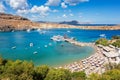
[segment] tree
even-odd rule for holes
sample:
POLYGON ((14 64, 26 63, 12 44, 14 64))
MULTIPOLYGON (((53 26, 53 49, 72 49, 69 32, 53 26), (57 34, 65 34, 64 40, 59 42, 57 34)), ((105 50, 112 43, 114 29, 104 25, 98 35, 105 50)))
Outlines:
POLYGON ((102 74, 99 80, 111 80, 111 77, 108 75, 104 75, 102 74))
POLYGON ((120 40, 117 40, 113 43, 112 44, 113 46, 118 47, 120 48, 120 40))
POLYGON ((3 65, 5 65, 7 62, 7 60, 3 59, 0 55, 0 66, 3 65))
POLYGON ((113 37, 112 35, 112 39, 120 39, 120 35, 114 35, 113 37))
POLYGON ((86 75, 84 71, 80 71, 82 72, 73 72, 72 75, 72 80, 85 80, 86 79, 86 75))
POLYGON ((29 63, 25 61, 21 62, 23 61, 17 60, 15 61, 8 61, 4 67, 3 65, 3 72, 0 76, 0 79, 5 79, 3 78, 7 79, 5 78, 12 80, 32 80, 33 76, 33 72, 34 68, 33 64, 29 62, 29 63))
POLYGON ((44 79, 48 73, 49 69, 49 67, 45 65, 41 65, 43 66, 36 67, 35 70, 34 76, 34 80, 44 80, 44 79))
POLYGON ((71 80, 71 75, 69 71, 68 70, 60 69, 51 69, 48 73, 45 79, 46 80, 71 80))
POLYGON ((110 78, 110 80, 120 80, 120 70, 116 69, 114 69, 112 70, 107 71, 102 75, 108 75, 110 78))
POLYGON ((91 73, 93 74, 89 75, 88 80, 100 80, 100 75, 99 74, 91 73))
POLYGON ((110 45, 109 44, 108 40, 104 38, 101 38, 99 39, 94 43, 96 44, 100 44, 104 46, 110 45))

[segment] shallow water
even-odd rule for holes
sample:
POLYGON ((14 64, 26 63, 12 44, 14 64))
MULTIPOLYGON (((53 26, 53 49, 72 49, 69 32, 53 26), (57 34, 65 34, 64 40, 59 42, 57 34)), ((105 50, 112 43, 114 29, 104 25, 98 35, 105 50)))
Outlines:
POLYGON ((69 29, 71 31, 67 33, 68 29, 47 29, 49 30, 41 30, 45 32, 45 34, 40 34, 40 32, 36 31, 26 32, 26 31, 8 32, 1 32, 0 35, 0 55, 6 59, 10 59, 14 60, 18 59, 22 60, 33 61, 33 62, 36 66, 39 65, 45 64, 51 66, 57 66, 73 62, 87 57, 94 53, 94 49, 90 47, 80 47, 70 44, 66 42, 60 42, 58 43, 51 40, 49 39, 54 35, 67 35, 70 37, 75 37, 78 41, 87 42, 93 42, 98 39, 100 34, 105 34, 108 39, 109 39, 114 35, 120 35, 120 30, 114 30, 110 31, 102 30, 85 30, 73 29, 69 29), (28 44, 33 43, 33 47, 28 46, 30 45, 28 44), (17 47, 14 49, 12 49, 12 47, 17 47), (65 46, 61 46, 62 43, 65 46), (37 54, 34 54, 34 52, 37 52, 37 54))

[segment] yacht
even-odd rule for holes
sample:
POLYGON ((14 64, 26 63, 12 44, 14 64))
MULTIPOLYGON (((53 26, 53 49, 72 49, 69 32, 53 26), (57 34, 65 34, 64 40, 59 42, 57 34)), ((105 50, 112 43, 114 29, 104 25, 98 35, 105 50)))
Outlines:
POLYGON ((72 31, 69 30, 66 32, 70 33, 72 31))
POLYGON ((36 51, 34 52, 33 53, 33 54, 37 54, 39 52, 36 51))
POLYGON ((16 49, 16 46, 14 46, 10 49, 16 49))
POLYGON ((27 32, 30 32, 30 29, 27 29, 27 32))
POLYGON ((59 42, 62 41, 64 41, 64 37, 60 35, 57 35, 52 37, 51 36, 51 40, 59 42))
POLYGON ((33 47, 33 43, 28 44, 31 46, 29 47, 33 47))
POLYGON ((106 38, 106 35, 104 34, 100 34, 100 37, 105 38, 106 38))
POLYGON ((49 46, 45 45, 43 46, 46 48, 49 46))

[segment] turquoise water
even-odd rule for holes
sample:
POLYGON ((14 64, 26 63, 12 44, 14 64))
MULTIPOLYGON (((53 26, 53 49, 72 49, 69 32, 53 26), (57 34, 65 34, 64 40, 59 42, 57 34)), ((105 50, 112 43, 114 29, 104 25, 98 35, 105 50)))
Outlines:
POLYGON ((109 39, 114 35, 120 35, 120 30, 105 31, 97 30, 83 30, 73 29, 69 29, 71 31, 69 34, 67 31, 68 29, 49 29, 47 30, 41 30, 45 32, 45 34, 40 34, 40 32, 36 31, 26 32, 26 31, 8 32, 1 32, 0 35, 0 55, 6 59, 10 59, 14 60, 18 59, 22 60, 33 61, 33 62, 36 66, 39 65, 45 64, 51 66, 57 66, 66 64, 82 59, 87 57, 94 53, 94 49, 90 47, 80 47, 70 44, 66 42, 60 42, 58 43, 51 40, 49 39, 54 35, 63 35, 67 34, 70 37, 75 37, 78 41, 87 42, 93 42, 101 36, 98 35, 102 34, 106 34, 107 38, 109 39), (33 47, 28 46, 30 45, 28 44, 33 43, 33 47), (11 48, 14 46, 16 46, 16 48, 14 49, 11 48), (62 48, 61 44, 65 45, 62 48), (37 54, 34 54, 34 52, 37 52, 37 54), (47 47, 44 46, 47 45, 47 47), (51 44, 53 45, 48 45, 51 44))

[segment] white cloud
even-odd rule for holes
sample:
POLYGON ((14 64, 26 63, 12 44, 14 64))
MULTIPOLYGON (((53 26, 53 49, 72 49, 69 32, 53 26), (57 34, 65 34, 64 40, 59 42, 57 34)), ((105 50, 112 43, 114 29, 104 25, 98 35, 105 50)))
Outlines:
POLYGON ((71 13, 68 15, 73 16, 75 16, 71 13))
POLYGON ((67 18, 67 15, 65 14, 62 15, 63 18, 67 18))
POLYGON ((0 12, 5 12, 5 8, 6 9, 2 2, 0 2, 0 12))
POLYGON ((29 14, 27 13, 34 14, 38 14, 42 17, 44 17, 48 15, 49 13, 47 12, 51 11, 49 7, 47 6, 42 6, 44 5, 38 6, 34 5, 31 9, 27 9, 19 10, 21 9, 17 10, 17 14, 29 14))
POLYGON ((48 0, 46 4, 44 5, 51 6, 58 6, 60 4, 61 0, 48 0))
POLYGON ((32 13, 38 13, 42 16, 44 16, 48 15, 48 12, 51 11, 49 7, 47 6, 42 6, 44 5, 40 6, 33 6, 30 11, 32 13))
POLYGON ((61 4, 62 9, 63 8, 67 8, 67 6, 63 1, 61 4))
POLYGON ((70 5, 76 5, 83 2, 88 2, 90 0, 64 0, 64 2, 70 5))
POLYGON ((27 10, 23 9, 25 10, 17 10, 17 14, 27 14, 31 11, 27 10))
POLYGON ((50 11, 50 8, 47 6, 42 6, 44 5, 40 6, 34 6, 31 8, 31 12, 34 13, 39 13, 37 12, 44 13, 50 11))
POLYGON ((10 5, 10 7, 12 7, 14 9, 24 9, 28 7, 28 5, 27 0, 6 0, 6 3, 10 5))
POLYGON ((53 12, 59 12, 59 11, 55 9, 53 10, 51 11, 53 12))

